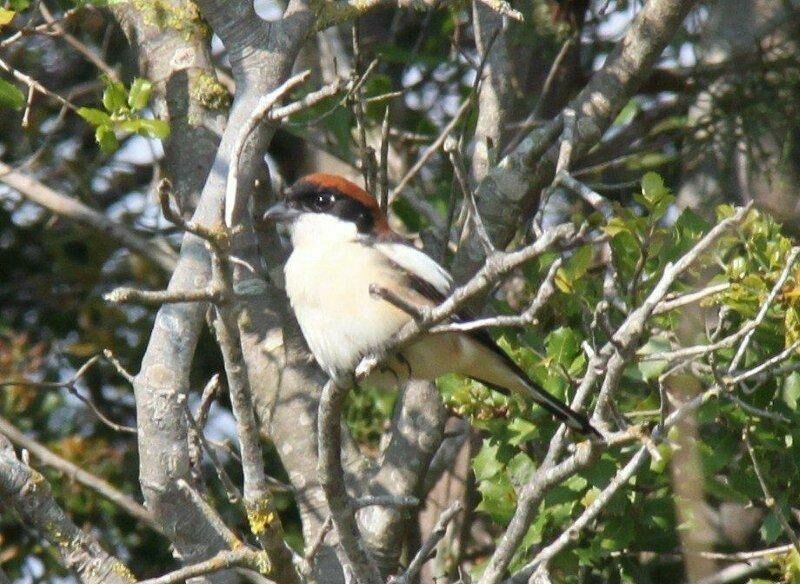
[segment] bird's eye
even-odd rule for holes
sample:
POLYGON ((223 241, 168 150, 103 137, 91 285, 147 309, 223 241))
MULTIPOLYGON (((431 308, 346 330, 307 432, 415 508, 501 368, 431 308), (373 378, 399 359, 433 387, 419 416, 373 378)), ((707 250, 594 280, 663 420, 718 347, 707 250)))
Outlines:
POLYGON ((319 211, 323 211, 328 209, 334 202, 334 196, 329 193, 321 193, 316 195, 312 203, 315 210, 319 211))

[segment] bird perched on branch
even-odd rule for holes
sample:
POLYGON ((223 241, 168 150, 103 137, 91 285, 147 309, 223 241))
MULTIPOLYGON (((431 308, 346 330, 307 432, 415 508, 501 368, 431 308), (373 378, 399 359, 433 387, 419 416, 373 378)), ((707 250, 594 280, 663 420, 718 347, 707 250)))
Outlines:
MULTIPOLYGON (((288 225, 293 249, 285 266, 286 291, 308 346, 322 369, 337 383, 349 379, 362 358, 386 348, 395 334, 412 318, 411 310, 401 307, 432 307, 444 301, 452 289, 452 279, 445 269, 424 253, 404 241, 391 230, 374 197, 353 183, 339 176, 319 173, 303 177, 287 191, 285 199, 269 208, 263 218, 288 225)), ((365 382, 379 387, 396 386, 410 378, 431 380, 448 373, 458 373, 505 393, 514 392, 540 405, 569 427, 581 433, 601 437, 585 416, 572 410, 531 380, 515 362, 499 348, 484 329, 466 332, 428 332, 401 347, 379 368, 373 371, 365 382)), ((452 320, 464 320, 457 315, 452 320)))

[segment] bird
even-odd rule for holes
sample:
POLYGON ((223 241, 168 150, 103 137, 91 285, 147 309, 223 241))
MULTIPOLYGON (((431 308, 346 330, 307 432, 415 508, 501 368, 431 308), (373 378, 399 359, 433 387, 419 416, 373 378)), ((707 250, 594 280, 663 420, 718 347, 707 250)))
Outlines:
MULTIPOLYGON (((301 178, 285 191, 284 198, 267 209, 263 220, 284 225, 291 241, 291 251, 284 266, 285 291, 308 347, 321 368, 336 383, 341 384, 354 379, 354 371, 364 357, 385 350, 396 333, 413 318, 412 314, 375 292, 377 286, 407 306, 433 307, 445 300, 453 288, 452 277, 441 265, 393 231, 374 197, 356 184, 338 175, 315 173, 301 178)), ((428 332, 400 347, 379 367, 374 369, 362 383, 383 388, 398 386, 410 379, 432 380, 449 373, 459 374, 506 394, 514 393, 541 406, 569 428, 593 439, 603 439, 584 414, 574 411, 535 382, 497 345, 484 328, 469 331, 428 332)), ((468 320, 464 313, 453 316, 452 321, 468 320)))

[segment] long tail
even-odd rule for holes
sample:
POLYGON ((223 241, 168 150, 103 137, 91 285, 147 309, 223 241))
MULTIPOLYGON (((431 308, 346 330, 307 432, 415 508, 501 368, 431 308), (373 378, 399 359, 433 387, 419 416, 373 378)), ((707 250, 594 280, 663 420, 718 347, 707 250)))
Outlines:
POLYGON ((472 378, 505 393, 512 391, 540 405, 552 414, 555 418, 574 430, 594 439, 603 440, 602 434, 592 426, 585 415, 574 411, 567 405, 553 396, 531 379, 527 375, 508 355, 493 342, 489 335, 472 338, 482 350, 478 349, 485 357, 471 363, 463 373, 472 378))
POLYGON ((591 424, 586 416, 582 413, 576 412, 546 391, 546 390, 531 380, 526 375, 521 379, 526 389, 526 396, 550 412, 557 419, 564 423, 570 428, 595 439, 603 440, 602 434, 595 428, 591 424))

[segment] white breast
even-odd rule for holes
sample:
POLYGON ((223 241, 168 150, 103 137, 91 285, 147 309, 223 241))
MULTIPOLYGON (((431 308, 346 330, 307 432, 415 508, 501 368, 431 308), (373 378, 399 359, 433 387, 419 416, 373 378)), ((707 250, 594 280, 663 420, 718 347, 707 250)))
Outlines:
POLYGON ((390 286, 398 279, 379 250, 358 242, 358 235, 354 225, 326 215, 308 214, 298 219, 293 227, 292 237, 294 249, 285 267, 286 290, 307 343, 321 367, 332 376, 353 370, 362 356, 383 346, 409 319, 408 315, 381 299, 373 298, 369 293, 370 284, 390 286))

